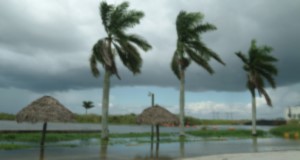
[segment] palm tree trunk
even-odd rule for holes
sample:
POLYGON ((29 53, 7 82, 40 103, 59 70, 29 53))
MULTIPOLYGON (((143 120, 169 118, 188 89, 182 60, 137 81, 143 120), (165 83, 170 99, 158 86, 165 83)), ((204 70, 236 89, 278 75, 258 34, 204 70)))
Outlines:
POLYGON ((253 136, 257 136, 256 127, 256 104, 255 91, 253 91, 252 94, 252 134, 253 136))
POLYGON ((108 115, 109 103, 109 99, 110 81, 110 74, 111 74, 109 70, 105 70, 105 74, 103 84, 103 90, 102 107, 102 121, 101 119, 102 127, 102 131, 101 136, 102 140, 108 140, 109 136, 108 123, 108 115))
POLYGON ((44 146, 45 137, 46 135, 47 126, 47 122, 46 120, 43 124, 42 138, 41 139, 40 145, 43 146, 44 146))
POLYGON ((180 69, 180 113, 179 117, 180 123, 180 136, 185 136, 184 125, 184 118, 185 114, 184 111, 185 95, 185 77, 184 70, 180 69))

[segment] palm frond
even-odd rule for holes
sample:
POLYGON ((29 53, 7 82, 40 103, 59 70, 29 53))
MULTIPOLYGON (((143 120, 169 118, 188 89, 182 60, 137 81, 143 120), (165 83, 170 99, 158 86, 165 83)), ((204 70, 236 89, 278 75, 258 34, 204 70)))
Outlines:
POLYGON ((263 70, 267 73, 271 74, 272 75, 276 75, 278 74, 278 70, 277 69, 274 65, 275 64, 260 62, 262 63, 259 63, 254 66, 255 68, 256 69, 263 70))
POLYGON ((108 27, 110 23, 110 15, 112 11, 115 8, 111 5, 109 5, 104 1, 102 2, 101 2, 99 7, 101 19, 102 19, 102 22, 106 31, 107 33, 108 31, 108 27))
POLYGON ((249 59, 243 54, 241 53, 243 52, 236 52, 235 54, 241 59, 243 63, 248 65, 249 63, 249 59))
POLYGON ((210 57, 208 58, 212 57, 213 58, 220 63, 224 65, 225 65, 225 64, 222 59, 218 56, 219 55, 211 50, 212 49, 207 48, 205 44, 200 41, 196 41, 196 43, 194 43, 193 48, 194 48, 202 54, 202 56, 206 57, 210 57))
POLYGON ((264 88, 260 87, 258 88, 257 88, 259 92, 260 93, 264 96, 268 106, 272 107, 272 103, 271 99, 267 93, 264 88))
POLYGON ((189 39, 198 39, 199 36, 197 31, 196 33, 195 27, 201 22, 203 18, 203 15, 199 12, 194 12, 188 13, 184 11, 181 11, 177 17, 176 22, 176 27, 178 39, 181 41, 186 41, 189 39))
POLYGON ((187 50, 185 50, 187 54, 191 57, 191 59, 199 65, 201 66, 207 71, 211 74, 215 73, 214 72, 210 65, 208 64, 206 60, 201 57, 202 56, 197 55, 197 52, 196 52, 191 49, 187 47, 188 48, 184 48, 187 50))
POLYGON ((140 69, 142 65, 142 59, 136 48, 132 45, 130 43, 122 42, 119 41, 120 46, 115 43, 113 44, 116 49, 117 52, 120 57, 121 60, 124 65, 134 74, 140 73, 140 69))
POLYGON ((114 60, 111 53, 109 53, 109 47, 110 47, 107 41, 105 40, 107 39, 100 39, 94 46, 92 52, 93 50, 93 54, 96 56, 97 60, 105 66, 111 67, 113 63, 114 60))
POLYGON ((124 2, 119 5, 115 6, 115 7, 110 16, 110 23, 108 27, 109 30, 111 34, 115 33, 116 30, 119 30, 121 18, 126 14, 127 10, 128 6, 129 8, 129 4, 128 2, 124 2))
POLYGON ((144 39, 140 36, 135 34, 130 34, 132 35, 128 35, 128 37, 127 37, 130 42, 132 42, 139 47, 145 51, 147 51, 153 47, 144 39))
POLYGON ((93 54, 91 54, 90 61, 90 65, 91 71, 94 77, 99 77, 100 76, 100 72, 97 67, 97 63, 96 56, 93 54))
POLYGON ((179 69, 180 65, 178 55, 176 51, 175 52, 172 59, 171 64, 171 68, 174 73, 179 80, 180 78, 180 73, 179 69))
POLYGON ((257 69, 257 72, 268 81, 272 88, 276 88, 276 83, 274 79, 270 73, 265 72, 265 70, 257 69))
POLYGON ((144 17, 144 13, 140 11, 138 11, 132 10, 128 12, 121 17, 119 23, 118 21, 119 29, 122 30, 126 29, 132 27, 133 27, 138 24, 140 23, 140 19, 144 17))
POLYGON ((196 31, 194 32, 200 33, 204 33, 204 32, 216 30, 217 28, 215 25, 208 23, 204 24, 201 24, 197 26, 196 26, 194 30, 196 31))

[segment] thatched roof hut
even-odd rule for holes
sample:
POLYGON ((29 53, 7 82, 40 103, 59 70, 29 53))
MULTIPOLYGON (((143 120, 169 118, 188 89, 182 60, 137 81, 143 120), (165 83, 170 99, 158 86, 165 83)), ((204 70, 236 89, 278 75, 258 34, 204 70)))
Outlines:
POLYGON ((17 122, 29 122, 33 123, 40 122, 65 122, 72 121, 73 119, 73 113, 62 105, 59 101, 50 96, 44 96, 34 101, 30 104, 17 113, 16 118, 17 122))
POLYGON ((178 124, 179 122, 179 121, 176 115, 173 114, 166 109, 158 105, 154 105, 154 106, 147 108, 137 117, 137 123, 142 124, 150 124, 151 126, 151 149, 153 146, 152 147, 154 133, 154 126, 156 126, 156 133, 157 141, 157 145, 158 147, 159 137, 159 125, 167 123, 174 123, 178 124))
POLYGON ((147 108, 137 117, 137 123, 142 124, 159 125, 167 123, 174 123, 178 124, 179 122, 178 117, 170 112, 166 109, 158 105, 155 105, 155 106, 147 108))
POLYGON ((65 122, 72 121, 74 116, 72 112, 66 108, 57 100, 50 96, 45 96, 38 99, 27 106, 17 113, 16 118, 17 122, 30 122, 34 123, 39 122, 43 122, 43 128, 41 142, 41 146, 45 145, 44 144, 47 127, 47 122, 65 122))

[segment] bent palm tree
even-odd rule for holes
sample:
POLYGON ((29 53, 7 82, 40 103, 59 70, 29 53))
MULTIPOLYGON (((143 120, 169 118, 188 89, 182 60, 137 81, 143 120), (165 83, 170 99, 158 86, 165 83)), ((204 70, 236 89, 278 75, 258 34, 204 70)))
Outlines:
POLYGON ((277 61, 277 59, 270 55, 272 48, 268 46, 259 46, 261 47, 256 46, 256 41, 252 39, 251 46, 248 52, 248 56, 240 52, 237 52, 236 55, 241 59, 244 64, 244 67, 243 67, 247 74, 247 86, 250 92, 251 92, 252 100, 252 135, 255 136, 257 135, 256 128, 256 90, 258 91, 259 95, 263 95, 264 96, 267 103, 267 105, 272 106, 272 102, 269 96, 264 88, 265 84, 264 80, 265 80, 270 84, 272 88, 276 88, 276 84, 274 79, 273 76, 278 74, 277 73, 277 69, 273 63, 277 61))
POLYGON ((93 108, 94 106, 92 101, 83 101, 83 106, 86 110, 86 116, 87 114, 87 110, 93 108))
POLYGON ((200 12, 194 12, 188 13, 182 10, 177 17, 176 23, 177 35, 178 36, 177 41, 177 46, 171 63, 171 67, 174 73, 180 81, 180 117, 179 115, 180 123, 180 135, 183 136, 184 134, 184 97, 185 74, 185 70, 190 64, 192 60, 197 64, 202 67, 206 70, 211 74, 214 72, 210 65, 209 65, 208 61, 212 58, 216 60, 222 64, 225 65, 225 64, 221 59, 215 52, 208 48, 206 46, 200 39, 200 34, 209 31, 215 30, 217 28, 213 25, 208 23, 203 24, 202 21, 204 17, 200 12))
POLYGON ((138 35, 134 34, 126 34, 124 31, 129 28, 133 27, 139 23, 141 18, 144 16, 143 12, 134 10, 128 10, 129 4, 128 2, 124 2, 116 6, 108 4, 104 1, 100 3, 99 9, 102 21, 105 30, 108 36, 98 40, 92 49, 92 53, 90 59, 90 64, 92 72, 95 77, 98 77, 100 73, 97 67, 97 62, 99 62, 103 67, 105 71, 103 83, 102 111, 102 139, 108 140, 108 120, 107 122, 108 114, 109 96, 110 80, 110 76, 115 75, 120 79, 116 65, 115 60, 115 56, 118 54, 123 64, 134 74, 140 73, 140 69, 142 64, 142 60, 137 47, 138 47, 145 51, 151 49, 151 46, 148 42, 138 35))

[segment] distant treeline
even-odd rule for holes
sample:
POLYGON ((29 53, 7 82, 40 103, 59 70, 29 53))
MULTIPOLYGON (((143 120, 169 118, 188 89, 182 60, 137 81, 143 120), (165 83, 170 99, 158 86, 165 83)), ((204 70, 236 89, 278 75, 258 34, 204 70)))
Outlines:
MULTIPOLYGON (((246 122, 247 121, 239 120, 208 120, 200 119, 193 117, 187 116, 185 119, 186 125, 208 125, 233 124, 231 125, 238 124, 242 124, 246 122)), ((108 119, 109 123, 114 124, 136 124, 136 121, 137 115, 133 113, 129 114, 119 115, 110 115, 108 119)), ((92 114, 84 115, 86 114, 75 114, 75 122, 80 123, 100 123, 101 121, 101 117, 100 115, 92 114)), ((15 116, 14 114, 0 113, 0 120, 15 120, 15 116)))
POLYGON ((4 113, 0 113, 0 120, 15 120, 15 115, 13 114, 4 113))

